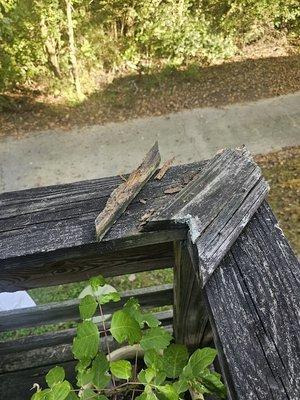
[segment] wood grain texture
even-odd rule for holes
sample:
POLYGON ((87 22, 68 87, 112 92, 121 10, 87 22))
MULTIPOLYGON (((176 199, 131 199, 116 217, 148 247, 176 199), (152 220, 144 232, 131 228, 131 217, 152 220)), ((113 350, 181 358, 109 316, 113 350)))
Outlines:
POLYGON ((147 154, 138 168, 131 173, 126 181, 113 190, 104 208, 95 220, 96 236, 97 240, 100 241, 120 216, 121 216, 128 206, 156 171, 159 165, 161 159, 157 141, 147 154))
POLYGON ((5 291, 20 289, 28 289, 36 287, 42 287, 86 280, 93 276, 100 274, 106 277, 116 276, 120 275, 165 268, 172 267, 174 263, 173 249, 171 243, 163 243, 161 244, 143 246, 133 249, 127 249, 122 251, 112 252, 96 256, 71 258, 55 262, 53 261, 42 265, 42 267, 37 266, 36 268, 32 265, 7 265, 1 270, 1 274, 0 288, 5 291))
POLYGON ((193 243, 197 245, 200 271, 203 286, 205 285, 216 268, 267 195, 268 191, 268 185, 262 177, 260 169, 252 159, 249 152, 243 148, 234 150, 228 149, 217 155, 209 161, 202 171, 183 189, 154 215, 144 229, 155 229, 173 227, 179 224, 189 225, 189 233, 193 243))
MULTIPOLYGON (((0 312, 0 332, 18 329, 51 324, 69 321, 73 321, 77 322, 80 320, 79 309, 79 300, 75 299, 61 302, 53 303, 26 308, 0 312)), ((116 303, 109 303, 103 306, 103 310, 107 315, 115 311, 124 305, 126 301, 132 297, 135 297, 139 302, 142 307, 157 307, 173 304, 173 289, 172 285, 161 285, 159 286, 155 286, 127 291, 120 293, 121 297, 121 301, 116 303)), ((96 315, 99 315, 98 309, 96 315)))
POLYGON ((224 375, 227 379, 232 399, 247 400, 298 400, 300 396, 300 266, 269 207, 264 203, 249 223, 204 289, 214 335, 224 375))
POLYGON ((172 241, 185 238, 185 229, 165 230, 154 232, 139 232, 138 228, 140 219, 149 209, 161 207, 172 196, 164 194, 164 190, 171 185, 184 185, 203 168, 205 162, 190 165, 173 167, 168 170, 162 180, 158 181, 152 178, 128 207, 124 213, 112 227, 103 240, 97 244, 95 240, 94 221, 99 212, 103 209, 110 194, 122 181, 120 177, 115 177, 54 186, 0 194, 0 291, 11 291, 78 281, 99 273, 110 276, 137 271, 171 266, 172 241), (109 257, 112 261, 112 266, 107 268, 109 257), (146 199, 146 204, 141 204, 140 199, 146 199))
POLYGON ((206 309, 203 299, 199 278, 199 272, 194 268, 188 247, 187 240, 174 243, 175 262, 174 273, 174 316, 173 329, 176 342, 184 344, 192 351, 199 347, 205 347, 212 343, 212 332, 209 323, 208 315, 206 309))

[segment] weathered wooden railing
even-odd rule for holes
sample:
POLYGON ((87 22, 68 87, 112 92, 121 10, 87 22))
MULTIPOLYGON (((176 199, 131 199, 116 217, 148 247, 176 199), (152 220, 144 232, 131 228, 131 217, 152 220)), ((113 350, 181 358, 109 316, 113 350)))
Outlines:
MULTIPOLYGON (((229 390, 229 399, 285 399, 296 400, 300 398, 300 271, 298 262, 282 233, 269 207, 259 195, 261 186, 249 186, 251 182, 260 182, 256 175, 253 181, 244 176, 227 181, 229 174, 223 174, 218 184, 225 183, 225 194, 217 190, 202 200, 211 176, 205 173, 216 164, 203 162, 171 168, 161 180, 150 180, 125 212, 116 222, 101 242, 95 240, 94 219, 105 206, 110 193, 123 181, 118 177, 34 189, 0 195, 0 291, 10 291, 55 285, 83 280, 100 273, 107 277, 170 267, 174 267, 174 289, 168 285, 140 289, 135 292, 143 306, 173 305, 174 315, 170 311, 158 313, 162 323, 171 329, 173 323, 176 341, 187 343, 190 348, 211 344, 213 340, 218 350, 221 369, 229 390), (189 210, 188 217, 196 217, 196 223, 206 216, 212 220, 208 223, 218 232, 216 238, 207 228, 195 238, 193 228, 182 215, 179 222, 174 218, 182 208, 176 193, 180 188, 196 206, 189 210), (170 210, 166 205, 172 204, 173 213, 162 212, 163 218, 155 217, 141 232, 140 221, 142 216, 155 210, 170 210), (208 247, 202 240, 206 234, 211 244, 218 240, 219 245, 208 247), (186 190, 192 179, 197 191, 186 190), (206 185, 201 184, 206 176, 206 185), (236 185, 236 193, 231 190, 236 185), (210 255, 205 252, 211 249, 210 255)), ((70 349, 74 333, 73 329, 0 343, 0 398, 27 400, 31 396, 30 388, 33 382, 42 383, 45 372, 54 365, 62 364, 72 380, 74 364, 70 349)), ((0 313, 0 331, 78 320, 77 300, 0 313)), ((133 294, 126 292, 124 299, 133 294)), ((113 311, 112 305, 106 311, 113 311)))

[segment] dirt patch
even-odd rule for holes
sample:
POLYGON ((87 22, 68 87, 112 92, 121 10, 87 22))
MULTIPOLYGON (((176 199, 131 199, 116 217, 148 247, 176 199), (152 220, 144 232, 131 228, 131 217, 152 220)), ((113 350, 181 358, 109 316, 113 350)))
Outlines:
MULTIPOLYGON (((260 58, 252 51, 253 58, 242 61, 237 57, 235 61, 219 65, 204 67, 193 65, 186 69, 176 70, 169 69, 150 74, 143 74, 121 77, 102 87, 84 100, 79 106, 68 106, 59 99, 45 97, 37 92, 33 94, 16 93, 7 97, 8 103, 6 110, 0 113, 0 136, 12 135, 21 136, 30 132, 51 129, 61 129, 67 131, 76 126, 81 127, 96 124, 101 124, 114 121, 122 121, 139 117, 160 115, 187 109, 210 106, 221 107, 233 103, 251 101, 295 92, 300 90, 300 55, 260 58)), ((276 46, 271 54, 275 53, 276 46)))
POLYGON ((261 167, 263 173, 270 185, 269 202, 274 211, 287 238, 290 242, 297 255, 300 255, 300 205, 299 201, 300 197, 300 146, 285 148, 280 151, 270 153, 266 155, 262 155, 256 156, 256 160, 261 167))

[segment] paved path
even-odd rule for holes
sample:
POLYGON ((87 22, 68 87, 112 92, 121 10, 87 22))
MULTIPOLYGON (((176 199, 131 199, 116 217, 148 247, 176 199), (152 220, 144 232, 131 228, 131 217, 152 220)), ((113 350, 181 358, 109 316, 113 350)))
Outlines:
POLYGON ((106 176, 128 172, 135 167, 156 139, 158 139, 163 159, 176 155, 176 163, 186 163, 210 157, 219 149, 229 146, 235 147, 245 143, 253 153, 262 153, 288 146, 300 144, 300 92, 294 94, 255 102, 235 105, 222 108, 204 108, 181 112, 164 116, 132 120, 125 123, 110 123, 103 126, 96 125, 81 129, 74 129, 68 133, 55 131, 44 131, 21 139, 7 138, 0 142, 0 191, 9 191, 38 186, 69 182, 106 176))

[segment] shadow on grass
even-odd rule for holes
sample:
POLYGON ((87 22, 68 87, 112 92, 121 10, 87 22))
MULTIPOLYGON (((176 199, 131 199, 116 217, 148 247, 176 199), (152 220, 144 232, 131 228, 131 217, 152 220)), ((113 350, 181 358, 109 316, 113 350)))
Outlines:
POLYGON ((21 131, 61 128, 69 129, 73 126, 81 126, 114 121, 121 121, 132 118, 154 115, 159 115, 186 109, 211 106, 218 107, 239 102, 253 101, 294 92, 300 90, 300 54, 290 56, 265 58, 226 63, 214 66, 201 67, 195 64, 180 69, 168 68, 155 72, 134 74, 117 78, 113 82, 102 87, 90 95, 80 104, 74 105, 58 104, 38 101, 35 93, 28 93, 24 96, 8 96, 9 101, 5 111, 0 114, 2 121, 3 130, 15 129, 21 131))

